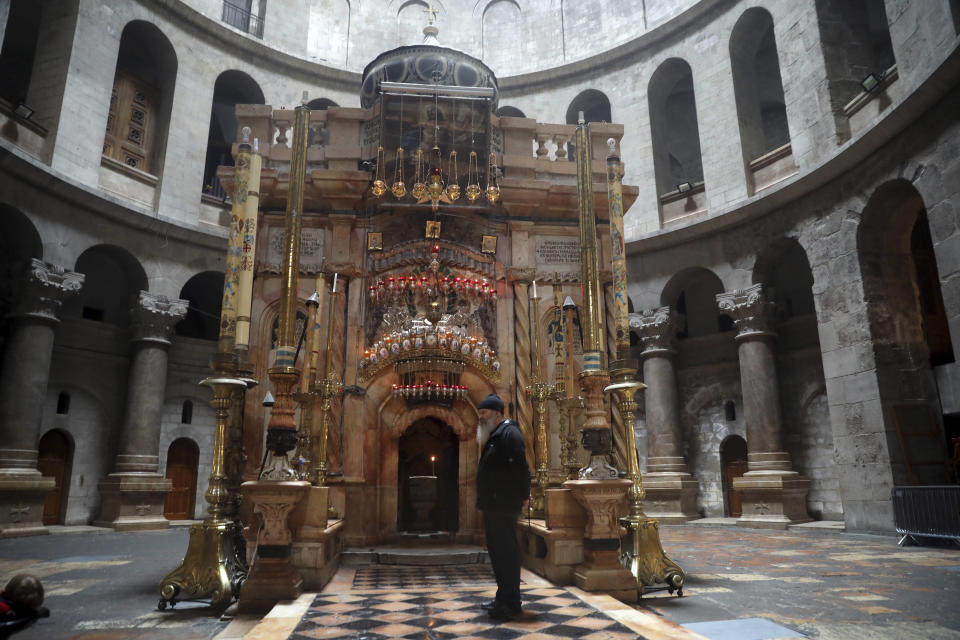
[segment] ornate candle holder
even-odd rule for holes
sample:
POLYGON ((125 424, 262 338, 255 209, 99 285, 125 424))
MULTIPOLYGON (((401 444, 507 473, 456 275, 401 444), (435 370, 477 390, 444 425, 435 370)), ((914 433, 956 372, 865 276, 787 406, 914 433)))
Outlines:
POLYGON ((215 374, 199 383, 213 390, 212 406, 215 412, 215 435, 211 473, 205 497, 209 504, 208 515, 202 522, 191 526, 188 549, 181 563, 161 580, 158 608, 162 610, 169 604, 173 608, 181 597, 189 599, 210 599, 212 605, 226 605, 236 596, 247 575, 242 531, 232 512, 230 482, 225 462, 226 445, 230 410, 235 401, 235 394, 248 388, 245 380, 229 375, 234 372, 215 363, 215 374))
POLYGON ((614 393, 617 405, 624 422, 624 435, 628 445, 628 475, 633 483, 627 494, 630 505, 629 515, 619 519, 620 524, 626 529, 626 535, 621 538, 621 564, 629 570, 637 580, 637 586, 641 596, 646 591, 666 589, 672 594, 675 590, 682 597, 685 574, 681 567, 667 556, 662 547, 659 536, 659 521, 646 517, 642 508, 644 492, 636 449, 635 416, 637 405, 634 395, 647 386, 635 380, 637 369, 624 366, 613 370, 614 383, 606 387, 604 391, 614 393))
POLYGON ((532 516, 540 518, 545 517, 545 493, 549 480, 549 454, 547 430, 547 402, 554 393, 554 387, 543 381, 541 361, 541 348, 539 314, 539 306, 540 298, 537 294, 536 281, 534 281, 531 302, 531 323, 532 345, 531 354, 532 362, 531 383, 526 389, 527 396, 531 399, 535 415, 534 424, 536 464, 535 477, 536 490, 532 498, 531 506, 532 516))

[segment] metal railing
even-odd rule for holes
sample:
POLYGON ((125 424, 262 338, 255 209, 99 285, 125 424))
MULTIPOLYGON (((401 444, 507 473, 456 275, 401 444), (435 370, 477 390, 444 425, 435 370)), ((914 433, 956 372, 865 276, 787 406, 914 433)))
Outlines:
POLYGON ((904 486, 894 487, 891 493, 896 531, 903 536, 898 544, 902 546, 908 539, 917 542, 916 537, 932 537, 953 539, 960 544, 960 485, 941 485, 939 486, 904 486))
POLYGON ((225 0, 223 4, 222 21, 232 26, 242 30, 258 38, 262 38, 264 25, 262 18, 251 13, 248 8, 242 7, 225 0))

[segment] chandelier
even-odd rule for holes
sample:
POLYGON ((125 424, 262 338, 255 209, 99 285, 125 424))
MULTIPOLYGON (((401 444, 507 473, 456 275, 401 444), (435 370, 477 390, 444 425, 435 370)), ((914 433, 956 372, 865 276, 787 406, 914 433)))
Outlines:
POLYGON ((429 250, 429 258, 405 274, 395 274, 380 279, 368 288, 369 301, 382 315, 374 340, 364 351, 360 361, 359 379, 367 381, 391 366, 399 381, 392 386, 393 395, 409 402, 427 402, 449 404, 466 396, 468 389, 460 380, 466 366, 493 381, 499 377, 500 364, 495 350, 483 333, 480 313, 495 304, 498 298, 495 285, 482 276, 463 270, 457 271, 441 266, 439 245, 433 244, 429 250))

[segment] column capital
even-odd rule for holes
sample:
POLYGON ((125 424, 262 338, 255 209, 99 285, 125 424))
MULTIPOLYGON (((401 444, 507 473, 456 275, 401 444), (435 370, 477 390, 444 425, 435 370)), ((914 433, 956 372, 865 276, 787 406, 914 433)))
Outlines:
POLYGON ((676 322, 676 313, 669 305, 636 313, 631 313, 629 317, 630 329, 638 332, 643 348, 640 357, 644 359, 653 356, 671 356, 675 354, 673 347, 676 322))
POLYGON ((766 287, 761 283, 757 283, 745 289, 736 289, 732 291, 717 294, 716 299, 720 311, 728 314, 732 317, 738 331, 736 339, 740 341, 762 338, 771 338, 776 335, 770 326, 774 315, 775 304, 768 300, 766 287))
POLYGON ((509 267, 507 270, 507 277, 510 284, 517 284, 515 283, 528 284, 536 277, 536 271, 535 267, 509 267))
POLYGON ((65 297, 76 294, 81 288, 85 278, 84 274, 70 271, 58 266, 33 258, 25 273, 26 282, 12 316, 30 318, 53 323, 59 322, 57 314, 65 297))
POLYGON ((131 310, 133 318, 132 335, 132 341, 146 341, 169 345, 172 332, 175 325, 186 315, 189 302, 187 300, 177 299, 141 290, 131 310))

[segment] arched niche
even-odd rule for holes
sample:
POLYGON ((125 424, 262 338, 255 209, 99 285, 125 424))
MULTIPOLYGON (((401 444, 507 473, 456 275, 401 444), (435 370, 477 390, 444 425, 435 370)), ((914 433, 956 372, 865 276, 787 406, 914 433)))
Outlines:
POLYGON ((716 295, 725 291, 722 282, 712 271, 702 267, 690 267, 675 274, 666 284, 661 294, 661 305, 671 307, 677 314, 677 322, 676 331, 678 339, 682 339, 715 334, 721 330, 721 319, 716 300, 716 295))
POLYGON ((779 321, 801 316, 816 315, 812 291, 813 277, 806 252, 795 238, 784 238, 768 244, 758 257, 753 270, 753 283, 762 283, 772 291, 772 299, 776 305, 776 314, 779 321))
POLYGON ((938 391, 931 364, 933 350, 953 351, 942 308, 942 295, 934 258, 923 266, 924 256, 933 256, 923 198, 909 181, 898 179, 883 184, 874 191, 863 210, 857 236, 857 246, 865 301, 884 421, 884 428, 893 478, 895 484, 936 484, 944 481, 944 467, 948 454, 938 391))
POLYGON ((146 273, 138 260, 127 250, 119 246, 103 244, 88 248, 78 258, 73 270, 86 275, 79 295, 68 300, 64 306, 64 315, 77 317, 121 327, 128 327, 131 319, 130 310, 140 292, 149 289, 146 273))
POLYGON ((247 74, 238 70, 226 70, 216 78, 211 109, 204 168, 203 193, 216 198, 223 198, 227 196, 216 175, 217 166, 233 166, 232 144, 239 140, 238 123, 236 117, 236 104, 263 104, 265 100, 260 86, 247 74))
POLYGON ((219 325, 223 293, 224 277, 224 272, 205 271, 193 276, 185 283, 180 292, 179 298, 187 300, 189 304, 186 316, 176 325, 176 335, 185 337, 209 340, 217 340, 219 336, 219 325))
POLYGON ((754 7, 745 11, 735 25, 730 38, 729 47, 732 66, 733 82, 744 162, 747 167, 754 161, 790 143, 790 138, 773 21, 769 12, 762 8, 754 7))
POLYGON ((170 119, 178 65, 176 53, 167 36, 154 24, 139 20, 128 22, 122 31, 102 154, 129 167, 155 175, 161 175, 170 119))
POLYGON ((0 218, 4 231, 0 236, 0 326, 4 325, 6 316, 13 308, 19 295, 32 259, 41 259, 43 255, 42 241, 38 232, 30 219, 16 208, 0 204, 0 218))
POLYGON ((495 73, 514 66, 514 62, 521 53, 520 46, 523 42, 524 24, 524 15, 519 5, 513 0, 494 0, 487 4, 483 11, 482 18, 482 51, 481 58, 495 73))
POLYGON ((495 111, 495 115, 499 117, 509 117, 526 118, 526 115, 519 108, 512 106, 501 106, 495 111))

